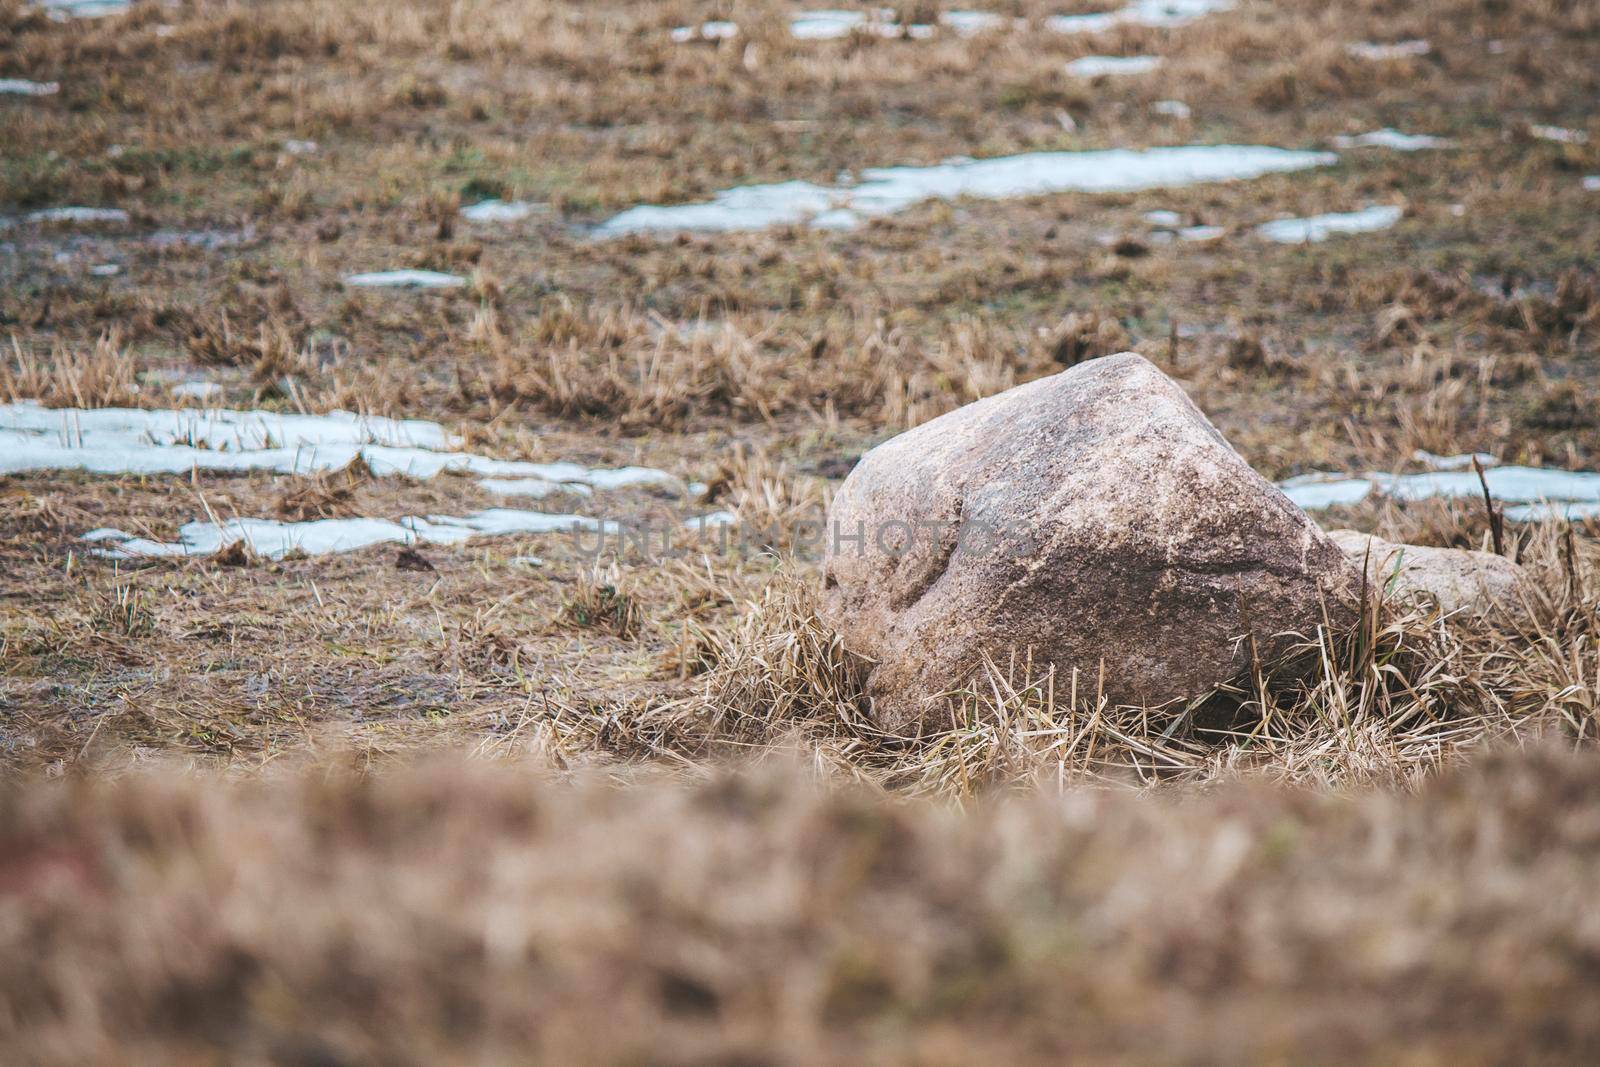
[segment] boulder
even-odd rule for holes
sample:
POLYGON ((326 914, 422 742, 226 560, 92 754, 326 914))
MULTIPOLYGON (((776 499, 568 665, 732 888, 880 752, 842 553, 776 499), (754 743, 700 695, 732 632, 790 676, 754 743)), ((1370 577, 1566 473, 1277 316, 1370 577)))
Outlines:
POLYGON ((1507 558, 1487 552, 1392 543, 1374 535, 1348 530, 1334 530, 1329 535, 1359 570, 1365 563, 1369 583, 1399 602, 1435 604, 1446 613, 1484 614, 1498 609, 1520 611, 1524 606, 1522 586, 1527 576, 1521 567, 1507 558))
POLYGON ((1013 652, 1031 653, 1036 669, 1055 667, 1057 693, 1064 693, 1076 668, 1080 693, 1093 694, 1104 670, 1104 691, 1113 703, 1155 705, 1201 693, 1242 673, 1251 663, 1250 634, 1263 661, 1276 658, 1325 621, 1340 627, 1354 621, 1360 576, 1341 551, 1300 509, 1246 464, 1173 381, 1136 353, 1098 358, 948 413, 880 445, 863 457, 831 501, 825 552, 823 612, 848 649, 873 661, 867 686, 882 727, 898 732, 948 722, 947 692, 967 681, 988 657, 1003 665, 1013 652))

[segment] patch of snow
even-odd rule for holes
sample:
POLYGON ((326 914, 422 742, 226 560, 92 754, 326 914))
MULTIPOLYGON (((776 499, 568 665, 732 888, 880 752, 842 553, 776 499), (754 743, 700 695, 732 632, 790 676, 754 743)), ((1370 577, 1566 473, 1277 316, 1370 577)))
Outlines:
MULTIPOLYGON (((1370 473, 1359 476, 1307 475, 1280 483, 1279 488, 1297 505, 1307 510, 1358 503, 1374 493, 1396 501, 1412 502, 1430 499, 1480 499, 1483 491, 1477 471, 1452 469, 1405 475, 1370 473)), ((1483 477, 1494 501, 1523 506, 1506 509, 1506 516, 1518 522, 1574 509, 1600 516, 1600 473, 1557 470, 1514 466, 1498 466, 1485 470, 1483 477)), ((1471 460, 1467 457, 1436 457, 1448 461, 1471 460)))
POLYGON ((1123 8, 1109 12, 1074 15, 1058 15, 1047 18, 1044 23, 1046 29, 1063 34, 1100 33, 1122 25, 1137 25, 1155 27, 1174 27, 1184 25, 1212 13, 1230 10, 1234 5, 1233 0, 1135 0, 1123 8))
POLYGON ((951 10, 939 14, 939 22, 961 36, 966 37, 1000 29, 1024 20, 1013 20, 1001 15, 991 12, 964 10, 951 10))
POLYGON ((1600 175, 1592 175, 1583 177, 1581 187, 1586 191, 1600 191, 1600 175))
POLYGON ((78 206, 59 207, 37 210, 22 216, 23 221, 38 224, 77 223, 125 223, 129 221, 129 214, 121 209, 78 206))
POLYGON ((773 226, 802 223, 832 210, 841 193, 802 180, 740 187, 720 192, 712 202, 664 207, 645 205, 630 209, 601 224, 597 232, 603 236, 662 230, 685 230, 712 232, 762 229, 773 226))
POLYGON ((1068 62, 1064 68, 1068 74, 1085 79, 1105 76, 1126 76, 1147 73, 1159 67, 1162 61, 1158 56, 1137 55, 1133 56, 1085 56, 1068 62))
POLYGON ((1225 235, 1227 231, 1222 227, 1210 225, 1198 225, 1177 230, 1178 236, 1181 240, 1192 242, 1207 242, 1219 239, 1225 235))
POLYGON ((304 156, 316 154, 319 150, 319 145, 316 141, 290 139, 283 143, 283 150, 288 154, 294 156, 304 156))
POLYGON ((122 269, 120 265, 113 263, 105 263, 91 266, 89 270, 90 274, 97 277, 109 277, 117 275, 121 273, 122 269))
POLYGON ((931 35, 933 27, 916 25, 904 28, 896 21, 893 9, 880 8, 869 12, 856 10, 823 9, 800 13, 791 19, 790 28, 791 36, 803 40, 829 40, 846 38, 857 32, 892 38, 906 36, 924 38, 931 35))
POLYGON ((1405 151, 1450 147, 1454 145, 1454 140, 1423 134, 1406 134, 1391 128, 1385 128, 1354 136, 1337 136, 1332 140, 1336 148, 1346 149, 1368 147, 1379 147, 1405 151))
POLYGON ((1151 104, 1151 111, 1156 114, 1179 119, 1186 120, 1192 117, 1192 109, 1185 102, 1177 100, 1161 100, 1151 104))
POLYGON ((239 245, 255 237, 255 231, 253 225, 239 231, 203 230, 188 231, 162 230, 151 234, 144 240, 152 247, 164 249, 191 247, 211 250, 239 245))
POLYGON ((352 274, 343 279, 346 285, 358 287, 392 287, 418 289, 434 289, 459 287, 466 284, 466 280, 460 276, 435 271, 408 269, 352 274))
POLYGON ((1560 503, 1544 503, 1518 505, 1504 509, 1505 518, 1513 522, 1570 521, 1582 521, 1600 518, 1600 502, 1560 503))
POLYGON ((737 524, 739 520, 735 513, 725 510, 720 510, 703 515, 690 518, 683 523, 684 526, 700 531, 720 528, 737 524))
POLYGON ((46 12, 52 20, 60 22, 75 18, 99 18, 127 13, 131 6, 130 0, 35 0, 35 5, 46 12))
POLYGON ((1412 39, 1391 43, 1355 42, 1346 46, 1347 53, 1354 57, 1372 61, 1384 61, 1418 57, 1430 54, 1432 45, 1426 40, 1412 39))
POLYGON ((461 209, 460 214, 470 220, 480 222, 513 222, 522 220, 530 216, 540 209, 540 205, 518 201, 485 200, 461 209))
POLYGON ((1295 504, 1305 510, 1320 510, 1335 506, 1356 504, 1365 499, 1373 489, 1372 483, 1364 479, 1337 479, 1316 481, 1317 476, 1304 476, 1278 484, 1279 489, 1295 504))
POLYGON ((1002 199, 1068 191, 1127 192, 1251 178, 1333 164, 1338 159, 1333 153, 1289 150, 1266 146, 1194 145, 1146 149, 1033 153, 924 167, 871 168, 863 172, 861 183, 832 188, 799 181, 739 187, 718 193, 711 202, 670 206, 642 205, 620 213, 597 228, 596 236, 609 237, 638 232, 725 232, 823 220, 836 226, 842 219, 839 210, 866 217, 892 214, 929 199, 1002 199))
POLYGON ((196 470, 234 472, 259 470, 285 474, 306 474, 336 470, 360 457, 377 476, 403 475, 424 480, 450 470, 489 479, 534 481, 582 492, 638 487, 683 490, 682 481, 665 471, 647 467, 591 468, 577 463, 512 461, 448 450, 460 443, 435 422, 358 416, 344 411, 312 416, 253 411, 174 409, 50 409, 33 402, 0 404, 0 474, 53 470, 77 470, 99 474, 181 474, 196 470))
POLYGON ((703 23, 699 26, 682 26, 672 29, 670 36, 674 43, 688 43, 699 40, 710 41, 730 39, 736 36, 739 31, 736 23, 724 20, 711 20, 703 23))
POLYGON ((22 95, 35 97, 53 95, 59 92, 59 82, 38 82, 25 79, 11 78, 0 78, 0 94, 22 95))
POLYGON ((1393 206, 1374 206, 1356 212, 1327 214, 1303 218, 1279 219, 1257 227, 1256 232, 1262 238, 1281 243, 1318 243, 1335 234, 1374 232, 1390 228, 1399 221, 1403 213, 1401 208, 1393 206))
POLYGON ((1586 144, 1589 138, 1587 132, 1549 125, 1530 125, 1529 132, 1536 138, 1559 143, 1574 144, 1586 144))
POLYGON ((1172 228, 1180 226, 1182 222, 1182 215, 1178 212, 1167 210, 1154 210, 1145 213, 1144 221, 1153 226, 1172 228))

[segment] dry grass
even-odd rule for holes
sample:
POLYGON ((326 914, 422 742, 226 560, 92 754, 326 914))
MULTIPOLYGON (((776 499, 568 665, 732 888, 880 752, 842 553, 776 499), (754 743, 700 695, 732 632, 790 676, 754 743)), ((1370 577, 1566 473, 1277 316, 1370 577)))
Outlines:
POLYGON ((822 788, 792 768, 709 776, 693 786, 644 781, 623 789, 587 776, 552 784, 530 768, 469 765, 362 776, 335 765, 249 784, 145 772, 117 782, 40 783, 0 794, 0 1053, 9 1063, 162 1062, 478 1063, 532 1060, 570 1063, 1007 1062, 1589 1062, 1600 1050, 1592 887, 1600 872, 1597 756, 1538 747, 1502 752, 1407 795, 1378 791, 1336 798, 1240 782, 1204 795, 1137 798, 1113 791, 1033 794, 958 814, 929 804, 887 805, 855 788, 822 788))

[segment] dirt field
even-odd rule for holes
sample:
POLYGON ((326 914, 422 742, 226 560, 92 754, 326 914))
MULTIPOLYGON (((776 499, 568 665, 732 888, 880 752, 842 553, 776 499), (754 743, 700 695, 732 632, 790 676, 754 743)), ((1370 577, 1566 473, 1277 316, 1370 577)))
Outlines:
MULTIPOLYGON (((398 477, 361 462, 330 471, 0 472, 0 945, 0 1059, 9 1062, 724 1062, 1053 1060, 1582 1062, 1596 1053, 1600 944, 1585 889, 1596 873, 1599 532, 1592 522, 1511 523, 1506 547, 1535 577, 1530 610, 1513 625, 1374 604, 1356 632, 1326 636, 1310 683, 1283 685, 1266 669, 1188 709, 1111 708, 1013 661, 970 683, 955 730, 907 740, 874 729, 855 663, 816 617, 817 550, 802 534, 865 448, 957 406, 1098 355, 1134 348, 1173 376, 1262 475, 1424 470, 1419 451, 1578 471, 1600 466, 1600 187, 1600 8, 1583 0, 1443 0, 1428 4, 1246 0, 1179 25, 1052 31, 1050 17, 1111 10, 1084 0, 993 0, 997 26, 964 36, 927 3, 896 4, 895 23, 930 33, 796 39, 780 2, 173 2, 74 20, 0 0, 0 77, 59 87, 0 95, 0 404, 370 415, 441 423, 456 450, 503 461, 653 468, 664 480, 612 489, 567 481, 546 498, 508 497, 474 474, 398 477), (632 206, 704 201, 729 188, 793 180, 843 188, 869 168, 1017 154, 1191 144, 1333 151, 1337 160, 1292 173, 1140 191, 923 201, 839 231, 796 224, 725 233, 607 235, 597 227, 632 206), (703 538, 676 554, 573 531, 358 549, 111 559, 96 529, 172 544, 189 522, 469 516, 507 507, 683 532, 684 521, 722 512, 743 536, 703 538), (1262 223, 1399 207, 1393 227, 1298 244, 1264 240, 1262 223), (460 277, 453 289, 363 289, 349 275, 405 268, 460 277), (1077 78, 1062 69, 1077 57, 1159 55, 1148 74, 1077 78), (1449 140, 1417 151, 1339 141, 1383 128, 1449 140), (479 222, 460 212, 487 199, 531 204, 525 218, 479 222), (730 39, 673 41, 711 18, 738 24, 730 39), (99 221, 29 216, 68 206, 125 211, 99 221), (1428 42, 1376 60, 1350 44, 1428 42)), ((1420 544, 1489 547, 1483 502, 1370 500, 1316 518, 1420 544)))

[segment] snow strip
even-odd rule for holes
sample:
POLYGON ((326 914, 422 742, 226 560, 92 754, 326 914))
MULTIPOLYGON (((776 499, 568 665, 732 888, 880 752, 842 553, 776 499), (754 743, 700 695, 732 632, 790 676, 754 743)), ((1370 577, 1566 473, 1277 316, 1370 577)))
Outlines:
POLYGON ((1403 213, 1401 208, 1392 206, 1377 206, 1350 213, 1335 213, 1302 218, 1279 219, 1256 227, 1256 233, 1262 238, 1281 243, 1319 243, 1334 234, 1372 232, 1390 228, 1399 221, 1403 213))
POLYGON ((236 472, 257 470, 300 475, 341 469, 359 456, 377 476, 403 475, 426 480, 446 471, 458 471, 486 479, 521 480, 519 495, 543 496, 563 488, 580 492, 651 486, 683 491, 683 482, 666 471, 645 467, 589 468, 577 463, 509 461, 449 450, 461 443, 435 422, 360 416, 342 411, 313 416, 256 411, 181 409, 47 409, 32 401, 0 405, 0 474, 53 470, 76 470, 97 474, 181 474, 196 470, 236 472))
POLYGON ((722 191, 710 202, 669 206, 641 205, 611 218, 594 231, 601 238, 640 232, 727 232, 803 223, 828 226, 854 225, 859 216, 886 216, 930 199, 953 199, 964 196, 995 200, 1067 191, 1124 192, 1251 178, 1333 164, 1339 158, 1333 153, 1290 150, 1266 146, 1196 145, 1147 149, 1035 153, 917 167, 869 168, 859 184, 829 187, 801 181, 746 186, 722 191))
POLYGON ((887 38, 900 38, 927 39, 936 31, 934 26, 923 24, 902 25, 896 21, 894 11, 889 8, 880 8, 872 11, 826 9, 804 12, 793 17, 790 24, 791 37, 803 40, 830 40, 846 38, 857 32, 861 32, 887 38))
POLYGON ((616 524, 582 516, 507 509, 489 509, 461 517, 434 515, 423 517, 409 516, 396 521, 366 518, 340 518, 293 522, 239 517, 220 523, 201 520, 183 524, 174 543, 136 537, 115 529, 101 528, 84 535, 83 539, 103 546, 96 553, 114 559, 192 557, 212 555, 240 541, 256 554, 276 560, 296 552, 311 555, 343 553, 383 543, 453 545, 479 535, 537 534, 578 530, 616 532, 616 524))
MULTIPOLYGON (((1308 510, 1359 503, 1374 494, 1404 503, 1432 499, 1481 499, 1482 487, 1477 472, 1469 470, 1444 470, 1406 475, 1371 473, 1355 476, 1315 474, 1292 478, 1278 486, 1296 505, 1308 510)), ((1600 515, 1600 474, 1518 466, 1497 466, 1483 472, 1493 500, 1520 506, 1505 511, 1515 522, 1567 513, 1600 515)), ((1448 462, 1471 461, 1469 457, 1436 457, 1448 462)))
POLYGON ((1455 143, 1452 139, 1423 134, 1406 134, 1388 127, 1354 136, 1336 136, 1333 140, 1334 146, 1341 149, 1368 147, 1379 147, 1402 151, 1407 151, 1451 147, 1455 143))
POLYGON ((1346 46, 1347 53, 1354 57, 1372 61, 1384 61, 1418 57, 1431 53, 1431 45, 1427 40, 1413 39, 1393 43, 1355 42, 1346 46))
POLYGON ((518 201, 486 200, 461 209, 460 214, 471 221, 484 222, 513 222, 522 220, 542 209, 540 205, 518 201))
POLYGON ((1064 34, 1100 33, 1121 25, 1137 25, 1155 27, 1172 27, 1184 25, 1212 13, 1230 10, 1234 5, 1232 0, 1136 0, 1122 9, 1101 13, 1051 16, 1043 23, 1048 30, 1064 34))
MULTIPOLYGON (((137 537, 113 528, 95 528, 80 539, 97 545, 96 554, 115 559, 182 558, 214 555, 241 540, 254 554, 277 560, 296 552, 309 556, 343 553, 385 543, 454 545, 475 537, 579 531, 603 533, 614 536, 623 532, 618 523, 572 514, 556 514, 495 507, 460 517, 440 515, 408 516, 395 521, 369 518, 339 518, 292 522, 238 517, 221 523, 199 520, 183 525, 172 543, 137 537)), ((686 519, 681 526, 699 534, 738 523, 737 516, 726 510, 686 519)), ((518 559, 530 566, 543 566, 538 556, 518 559)))
POLYGON ((1587 144, 1589 135, 1584 131, 1548 125, 1530 125, 1529 132, 1536 138, 1558 143, 1575 144, 1587 144))
POLYGON ((435 271, 406 269, 402 270, 362 273, 347 275, 343 280, 346 285, 358 287, 390 287, 420 289, 432 289, 460 287, 466 284, 466 280, 460 276, 435 271))
POLYGON ((1087 78, 1106 76, 1125 76, 1147 73, 1159 67, 1162 61, 1160 57, 1144 55, 1130 56, 1091 56, 1078 57, 1064 65, 1066 72, 1076 77, 1087 78))
POLYGON ((77 206, 64 206, 37 210, 15 218, 0 217, 0 229, 8 228, 20 222, 35 224, 80 223, 125 223, 129 221, 129 213, 120 209, 77 206))
POLYGON ((0 78, 0 94, 8 94, 38 97, 42 96, 53 95, 59 92, 59 82, 37 82, 25 79, 9 78, 0 78))
POLYGON ((131 6, 130 0, 35 0, 35 5, 46 12, 51 19, 59 22, 75 18, 99 18, 127 13, 131 6))
POLYGON ((730 39, 738 35, 739 30, 736 23, 724 20, 711 20, 703 23, 699 26, 682 26, 674 28, 670 33, 671 40, 676 43, 690 43, 696 41, 710 41, 730 39))
POLYGON ((939 15, 939 23, 955 32, 959 36, 968 37, 1013 26, 1026 26, 1026 19, 1011 19, 993 12, 962 10, 950 10, 939 15))

